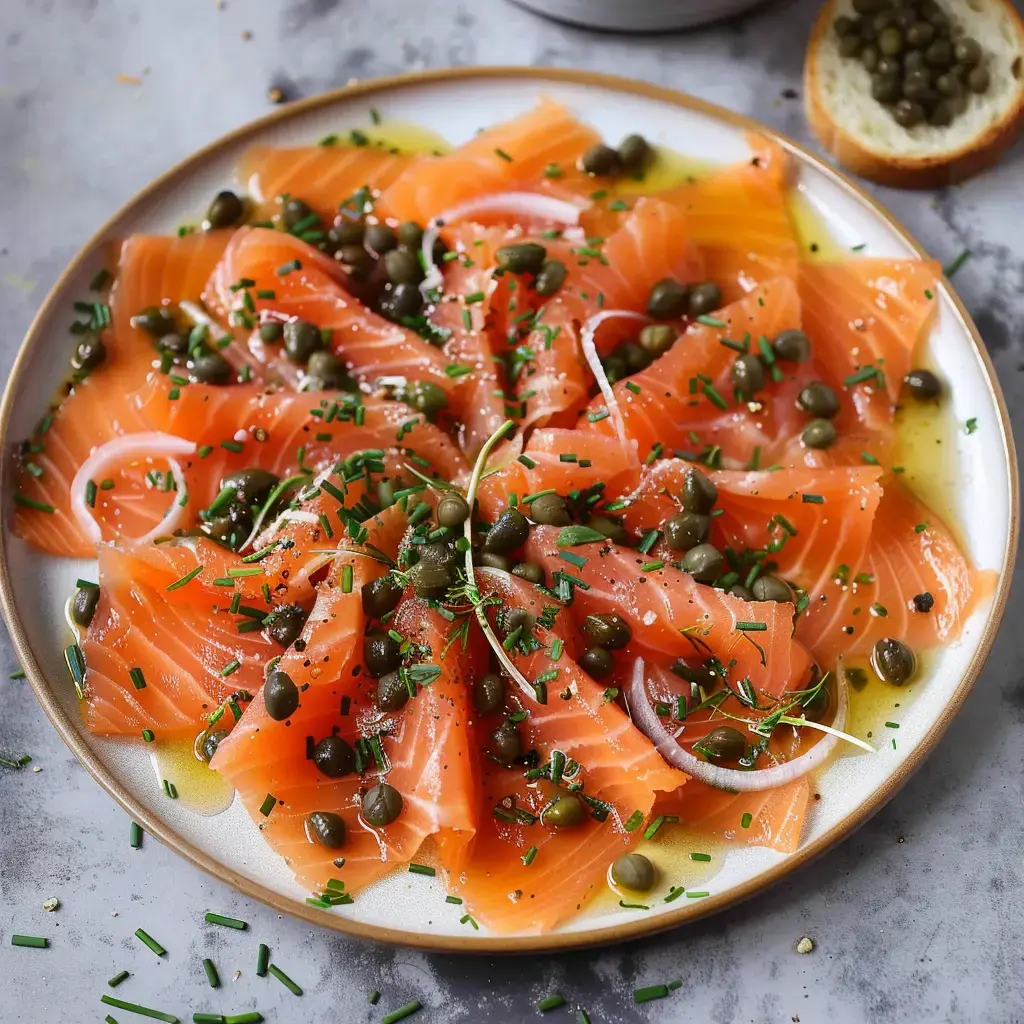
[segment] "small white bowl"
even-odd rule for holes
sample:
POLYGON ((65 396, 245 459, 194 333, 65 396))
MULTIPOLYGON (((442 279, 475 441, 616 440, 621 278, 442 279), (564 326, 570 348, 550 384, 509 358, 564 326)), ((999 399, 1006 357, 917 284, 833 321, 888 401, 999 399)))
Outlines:
POLYGON ((644 32, 685 29, 734 16, 755 6, 763 0, 512 0, 517 4, 545 16, 585 27, 628 32, 644 32))

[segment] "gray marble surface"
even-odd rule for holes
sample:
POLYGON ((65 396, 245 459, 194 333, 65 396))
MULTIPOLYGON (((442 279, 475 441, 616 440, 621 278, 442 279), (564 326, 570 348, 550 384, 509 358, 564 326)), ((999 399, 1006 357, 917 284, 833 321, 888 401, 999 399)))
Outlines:
MULTIPOLYGON (((5 636, 0 644, 0 748, 30 752, 41 771, 0 772, 0 1022, 99 1022, 106 978, 125 968, 133 975, 115 994, 189 1018, 195 1009, 261 1009, 269 1022, 370 1022, 414 997, 426 1007, 414 1022, 518 1022, 539 1019, 535 1001, 555 989, 587 1009, 594 1024, 642 1021, 773 1022, 988 1022, 1024 1022, 1024 900, 1021 896, 1024 759, 1024 634, 1018 626, 1024 607, 1018 586, 991 658, 965 708, 924 767, 889 805, 847 842, 767 893, 712 920, 624 947, 541 958, 499 959, 428 955, 355 942, 320 932, 240 897, 150 840, 137 853, 128 846, 128 821, 72 758, 45 719, 25 682, 6 678, 16 667, 5 636), (260 939, 306 991, 301 1000, 253 972, 260 939), (684 985, 668 1000, 634 1006, 631 989, 677 977, 684 985), (250 921, 247 933, 199 928, 210 906, 250 921), (142 924, 171 952, 159 962, 131 936, 142 924), (50 935, 47 951, 11 948, 13 931, 50 935), (208 989, 198 961, 209 954, 225 980, 220 994, 208 989), (815 938, 815 952, 799 956, 793 946, 803 934, 815 938), (52 895, 63 902, 53 915, 40 907, 52 895), (375 988, 383 994, 376 1008, 366 998, 375 988)), ((810 142, 799 101, 782 93, 799 87, 803 45, 816 5, 812 0, 776 4, 745 20, 694 34, 625 39, 558 27, 498 0, 172 0, 1 0, 0 16, 0 376, 5 378, 30 318, 65 263, 108 215, 152 177, 197 147, 266 110, 268 85, 302 96, 359 78, 434 66, 500 63, 596 68, 676 86, 757 117, 802 141, 810 142), (140 75, 141 85, 118 84, 116 75, 140 75)), ((998 170, 966 186, 938 194, 880 194, 932 254, 946 260, 967 246, 974 255, 956 280, 997 365, 1019 433, 1024 425, 1024 147, 1019 146, 998 170)), ((575 1019, 569 1011, 554 1011, 551 1021, 575 1019)))

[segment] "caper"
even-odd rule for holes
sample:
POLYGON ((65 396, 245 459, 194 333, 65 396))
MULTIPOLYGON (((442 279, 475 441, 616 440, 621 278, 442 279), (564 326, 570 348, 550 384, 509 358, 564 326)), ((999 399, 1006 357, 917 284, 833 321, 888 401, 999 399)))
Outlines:
POLYGON ((531 242, 525 242, 500 247, 496 253, 499 269, 514 274, 535 273, 539 272, 547 257, 547 251, 543 245, 531 242))
POLYGON ((199 383, 215 385, 225 385, 233 375, 233 370, 230 363, 218 352, 209 352, 193 358, 189 373, 192 379, 199 383))
POLYGON ((537 274, 534 283, 534 288, 538 295, 547 297, 555 294, 564 284, 568 271, 564 263, 558 260, 546 260, 537 274))
POLYGON ((689 304, 689 288, 672 278, 662 278, 652 288, 647 301, 647 311, 650 316, 660 319, 674 319, 683 315, 687 312, 689 304))
POLYGON ((419 564, 450 567, 454 566, 458 559, 458 553, 454 543, 446 539, 417 546, 419 557, 419 564))
POLYGON ((288 198, 282 206, 282 220, 286 228, 291 230, 309 218, 313 213, 312 208, 304 200, 297 198, 288 198))
MULTIPOLYGON (((901 71, 905 76, 917 71, 931 71, 925 59, 924 52, 920 50, 914 50, 907 53, 902 60, 902 69, 898 60, 885 58, 884 73, 898 76, 901 71)), ((883 62, 880 62, 878 70, 883 70, 883 62)))
POLYGON ((368 618, 380 618, 395 609, 401 600, 403 593, 403 587, 389 574, 363 584, 361 590, 361 601, 363 610, 368 618))
POLYGON ((881 680, 900 686, 907 682, 916 672, 916 658, 912 650, 902 642, 892 637, 881 638, 874 646, 870 659, 871 666, 881 680))
POLYGON ((77 588, 72 602, 71 613, 74 623, 84 628, 89 626, 95 614, 100 596, 100 588, 96 586, 87 586, 77 588))
POLYGON ((443 597, 448 589, 454 584, 456 577, 453 565, 433 565, 420 562, 411 567, 408 574, 415 593, 420 598, 438 598, 443 597))
POLYGON ((710 529, 710 520, 708 516, 693 512, 684 512, 670 518, 665 523, 663 528, 667 545, 673 550, 685 552, 707 541, 710 529))
POLYGON ((589 174, 597 176, 611 176, 617 174, 620 169, 620 161, 619 154, 609 146, 598 143, 590 147, 583 155, 580 162, 582 170, 589 174))
POLYGON ((815 692, 804 699, 799 706, 800 712, 810 721, 820 721, 827 715, 831 705, 831 695, 828 687, 822 684, 815 692))
POLYGON ((831 419, 839 413, 839 401, 838 396, 832 388, 821 382, 811 382, 801 389, 797 398, 797 404, 800 409, 816 418, 831 419))
POLYGON ((545 580, 545 573, 543 567, 536 563, 528 562, 523 562, 515 565, 511 570, 512 574, 524 579, 535 584, 543 584, 545 580))
POLYGON ((708 314, 719 308, 722 304, 722 297, 720 288, 713 282, 704 282, 694 286, 689 292, 688 311, 690 316, 695 317, 708 314))
POLYGON ((954 104, 952 100, 943 100, 935 103, 928 117, 928 123, 933 126, 944 127, 951 124, 955 115, 954 104))
POLYGON ((354 391, 357 386, 349 374, 343 361, 333 353, 327 350, 321 350, 311 353, 306 369, 305 384, 306 390, 341 390, 354 391))
POLYGON ((378 783, 367 791, 362 800, 362 815, 365 821, 372 826, 383 827, 392 824, 402 813, 404 800, 398 790, 386 783, 378 783))
POLYGON ((925 103, 929 102, 935 95, 935 91, 932 87, 932 73, 926 68, 909 73, 905 78, 902 87, 905 98, 925 103))
POLYGON ((841 56, 848 58, 852 58, 858 56, 865 44, 863 39, 859 35, 853 34, 848 34, 839 39, 838 49, 841 56))
POLYGON ((612 672, 614 665, 613 657, 607 649, 598 646, 594 646, 586 649, 580 658, 578 664, 588 675, 595 679, 601 679, 606 677, 612 672))
POLYGON ((741 731, 729 726, 719 726, 696 743, 694 747, 698 752, 713 760, 736 760, 744 755, 747 745, 746 739, 741 731))
POLYGON ((298 605, 283 605, 274 610, 271 621, 267 628, 271 638, 281 646, 287 648, 299 637, 309 614, 298 605))
POLYGON ((863 66, 867 71, 872 72, 876 69, 881 56, 878 47, 872 44, 867 44, 860 51, 859 58, 863 66))
POLYGON ((500 570, 506 572, 510 572, 513 564, 511 559, 507 556, 484 551, 478 555, 478 561, 480 565, 489 568, 500 570))
POLYGON ((920 66, 923 66, 923 55, 919 54, 915 52, 907 55, 902 62, 897 58, 882 57, 879 61, 876 70, 877 74, 886 76, 899 77, 903 71, 912 70, 908 65, 913 63, 912 58, 920 57, 920 66))
POLYGON ((286 323, 284 327, 284 347, 286 356, 294 363, 306 363, 313 352, 320 350, 325 346, 320 328, 310 322, 297 319, 286 323))
POLYGON ((802 331, 798 329, 788 329, 783 331, 777 336, 772 344, 772 349, 776 359, 796 363, 805 361, 810 357, 811 346, 809 337, 802 331))
POLYGON ((737 583, 732 585, 728 591, 730 595, 744 601, 753 602, 755 599, 753 592, 745 586, 737 583))
POLYGON ((765 378, 765 371, 764 366, 759 357, 751 354, 739 355, 734 361, 730 371, 730 377, 736 392, 741 398, 746 400, 751 398, 764 386, 765 378))
POLYGON ((938 92, 943 95, 949 97, 960 97, 963 93, 963 85, 960 79, 955 72, 951 71, 940 75, 935 80, 935 86, 938 92))
POLYGON ((978 64, 982 57, 982 49, 979 43, 974 39, 970 37, 962 37, 956 42, 954 50, 955 60, 960 64, 972 67, 978 64))
POLYGON ((200 746, 200 752, 202 759, 208 763, 212 760, 215 755, 220 744, 229 734, 228 730, 208 730, 203 734, 200 746))
POLYGON ((399 672, 393 671, 381 676, 377 685, 377 704, 384 711, 397 711, 404 707, 409 698, 409 690, 407 685, 402 679, 399 672))
POLYGON ((909 99, 900 99, 893 110, 893 116, 897 123, 906 128, 911 128, 921 123, 926 117, 924 107, 919 103, 909 99))
POLYGON ((489 739, 489 751, 498 762, 506 766, 510 765, 520 756, 522 748, 521 738, 516 723, 506 719, 491 732, 489 739))
POLYGON ((265 321, 260 325, 259 330, 260 340, 266 343, 274 343, 278 342, 283 338, 284 326, 280 321, 265 321))
POLYGON ((299 703, 299 691, 291 677, 285 672, 276 668, 269 673, 263 689, 264 703, 268 714, 274 721, 283 721, 289 718, 297 710, 299 703))
POLYGON ((387 252, 384 258, 384 265, 389 281, 395 285, 417 285, 424 279, 424 272, 416 252, 410 249, 400 248, 387 252))
POLYGON ((335 258, 352 278, 359 280, 368 276, 374 268, 375 262, 373 258, 362 244, 348 244, 339 248, 335 254, 335 258))
POLYGON ((237 501, 231 501, 224 512, 205 523, 201 527, 202 531, 215 540, 233 549, 237 549, 250 534, 253 527, 252 513, 248 505, 237 501))
POLYGON ((630 371, 626 365, 625 360, 616 352, 612 352, 602 360, 602 365, 609 382, 613 384, 618 381, 628 376, 630 371))
POLYGON ((632 374, 644 369, 652 363, 652 354, 639 345, 627 340, 618 347, 618 355, 624 360, 628 374, 632 374))
POLYGON ((379 301, 380 312, 386 317, 395 322, 401 322, 404 318, 416 316, 422 308, 422 297, 417 285, 405 282, 387 285, 379 301))
POLYGON ((902 85, 897 75, 877 72, 871 78, 871 94, 873 99, 880 103, 892 103, 898 101, 902 94, 902 85))
POLYGON ((541 819, 543 824, 559 828, 575 827, 581 824, 585 817, 585 808, 581 799, 573 793, 568 793, 558 797, 543 810, 541 819))
POLYGON ((931 611, 935 602, 934 596, 929 592, 926 591, 916 595, 912 599, 915 611, 919 613, 927 613, 931 611))
POLYGON ((904 36, 902 31, 894 25, 883 29, 878 36, 878 47, 882 55, 893 57, 899 56, 903 51, 904 47, 904 36))
POLYGON ((509 508, 501 513, 486 535, 483 546, 485 551, 500 554, 510 554, 521 546, 526 540, 529 534, 529 523, 525 516, 515 508, 509 508))
POLYGON ((764 602, 775 602, 784 603, 793 601, 792 592, 786 582, 777 576, 767 575, 760 575, 753 583, 751 589, 755 601, 764 602))
POLYGON ((704 583, 711 583, 721 575, 724 563, 723 557, 717 548, 710 544, 704 543, 690 549, 684 556, 681 562, 681 568, 699 582, 704 583))
POLYGON ((323 774, 331 778, 340 778, 353 772, 355 768, 355 753, 351 745, 340 736, 331 735, 320 740, 314 748, 312 759, 318 770, 323 774))
POLYGON ((445 408, 448 403, 447 394, 439 385, 431 381, 412 381, 402 391, 400 396, 403 401, 412 408, 428 417, 432 417, 445 408))
POLYGON ((618 155, 621 166, 626 172, 636 172, 641 171, 652 157, 653 151, 644 137, 638 134, 630 134, 621 141, 618 148, 618 155))
POLYGON ((990 74, 987 68, 982 65, 979 65, 972 68, 967 77, 967 84, 969 89, 976 94, 983 94, 988 91, 990 84, 990 74))
POLYGON ((489 672, 475 679, 473 686, 473 693, 474 705, 480 714, 490 714, 498 711, 505 705, 505 686, 503 680, 497 673, 489 672))
POLYGON ((278 476, 270 471, 257 467, 252 467, 247 469, 239 470, 221 479, 220 485, 222 489, 229 487, 233 488, 237 499, 249 505, 261 504, 279 482, 278 476))
POLYGON ((143 330, 154 338, 160 338, 177 330, 176 318, 168 308, 154 306, 148 308, 130 319, 133 327, 143 330))
POLYGON ((423 240, 423 229, 418 223, 411 221, 401 223, 397 230, 397 237, 400 245, 412 250, 417 250, 421 248, 423 240))
POLYGON ((842 15, 834 20, 833 27, 836 35, 840 37, 851 34, 858 34, 857 22, 852 18, 846 15, 842 15))
POLYGON ((456 491, 449 491, 438 501, 436 516, 439 525, 451 528, 455 528, 464 524, 469 515, 469 507, 464 497, 456 491))
POLYGON ((360 219, 345 219, 334 225, 327 232, 328 241, 337 249, 346 246, 357 246, 362 247, 366 226, 364 221, 360 219))
POLYGON ((612 864, 610 870, 612 881, 617 885, 636 892, 646 892, 653 888, 656 878, 656 871, 651 861, 642 854, 634 853, 627 853, 617 858, 612 864))
POLYGON ((611 650, 620 650, 626 647, 632 638, 632 633, 628 624, 620 615, 614 614, 591 614, 586 616, 582 625, 582 629, 592 644, 611 650))
POLYGON ((337 849, 344 846, 346 839, 346 827, 342 818, 333 812, 323 811, 316 811, 308 815, 306 820, 309 833, 322 845, 331 849, 337 849))
POLYGON ((241 199, 232 191, 225 190, 218 193, 209 206, 206 219, 210 228, 214 229, 234 226, 241 219, 244 213, 244 205, 241 199))
POLYGON ((887 4, 887 0, 853 0, 853 10, 859 14, 871 14, 882 10, 887 4))
POLYGON ((524 609, 512 607, 502 607, 499 611, 497 618, 498 629, 503 639, 519 630, 521 636, 527 636, 531 631, 534 624, 534 617, 524 609))
POLYGON ((931 43, 924 51, 926 64, 931 68, 940 71, 947 71, 954 64, 953 47, 949 40, 940 38, 931 43))
POLYGON ((561 526, 569 525, 572 520, 565 497, 555 494, 543 494, 528 504, 529 516, 534 522, 542 525, 561 526))
POLYGON ((378 223, 367 226, 363 240, 366 247, 380 256, 390 252, 398 246, 398 240, 395 231, 387 225, 378 223))
POLYGON ((399 668, 402 661, 401 644, 388 633, 381 631, 374 631, 364 638, 363 651, 364 664, 369 675, 378 679, 382 676, 399 668))
POLYGON ((76 370, 93 370, 104 362, 107 356, 107 349, 102 339, 96 335, 89 335, 78 342, 71 360, 71 367, 76 370))
POLYGON ((690 468, 685 474, 681 492, 681 503, 685 511, 709 514, 717 500, 718 493, 716 485, 704 474, 699 470, 690 468))
POLYGON ((613 517, 598 514, 591 516, 587 523, 590 527, 614 543, 622 545, 627 545, 631 539, 621 520, 613 517))
POLYGON ((828 449, 837 439, 838 435, 835 426, 827 419, 814 419, 802 430, 801 439, 806 447, 814 449, 828 449))
POLYGON ((653 356, 661 355, 668 350, 676 339, 677 331, 667 324, 646 325, 639 334, 639 343, 642 348, 653 356))
POLYGON ((930 23, 926 21, 916 21, 907 29, 906 38, 908 46, 919 49, 928 46, 934 39, 936 34, 935 27, 930 23))

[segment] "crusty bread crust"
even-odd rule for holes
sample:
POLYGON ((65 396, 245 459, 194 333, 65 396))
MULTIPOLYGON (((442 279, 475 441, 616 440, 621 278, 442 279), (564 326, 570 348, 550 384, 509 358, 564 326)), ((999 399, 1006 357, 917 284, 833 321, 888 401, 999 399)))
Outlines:
MULTIPOLYGON (((821 45, 834 20, 834 0, 829 0, 822 7, 814 26, 808 48, 804 71, 805 111, 812 129, 826 153, 852 172, 880 184, 900 188, 933 189, 957 183, 980 173, 995 164, 1017 139, 1024 128, 1024 69, 1019 77, 1020 83, 1015 102, 1000 120, 964 145, 945 154, 923 157, 912 157, 874 152, 864 146, 833 119, 821 96, 818 60, 821 45)), ((1005 6, 1016 29, 1024 54, 1024 21, 1010 0, 998 0, 1005 6)))

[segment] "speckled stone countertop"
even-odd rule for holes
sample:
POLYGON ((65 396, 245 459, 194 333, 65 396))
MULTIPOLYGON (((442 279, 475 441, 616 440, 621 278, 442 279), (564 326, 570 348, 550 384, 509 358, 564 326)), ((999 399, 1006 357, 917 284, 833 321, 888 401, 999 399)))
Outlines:
MULTIPOLYGON (((838 848, 757 899, 701 923, 624 947, 539 958, 461 958, 380 947, 317 931, 234 894, 150 839, 139 852, 128 848, 128 820, 76 762, 45 719, 25 682, 6 678, 16 667, 5 637, 0 652, 0 748, 30 752, 41 771, 0 772, 0 1022, 99 1022, 106 979, 124 967, 134 975, 115 995, 179 1014, 217 1006, 238 1012, 258 1006, 270 1022, 372 1022, 412 998, 424 1003, 415 1023, 537 1021, 536 999, 556 989, 587 1010, 594 1024, 647 1021, 882 1024, 1024 1022, 1024 905, 1021 862, 1024 777, 1024 603, 1018 586, 990 660, 963 711, 925 765, 887 808, 838 848), (274 981, 255 978, 255 947, 261 939, 306 992, 299 1000, 274 981), (677 977, 684 982, 671 998, 635 1007, 631 989, 677 977), (210 906, 250 921, 248 933, 198 927, 210 906), (157 961, 132 935, 140 924, 166 944, 171 954, 157 961), (11 948, 10 932, 51 935, 49 951, 11 948), (213 994, 199 965, 207 954, 217 962, 225 989, 213 994), (814 937, 815 952, 800 956, 794 945, 804 935, 814 937), (40 907, 52 895, 63 902, 53 915, 40 907), (367 1003, 371 989, 383 993, 377 1007, 367 1003)), ((627 39, 558 27, 499 0, 252 0, 149 2, 126 0, 2 0, 0 12, 0 371, 5 378, 30 319, 63 266, 93 231, 140 186, 200 145, 267 110, 269 85, 302 96, 362 78, 443 65, 499 63, 595 68, 675 86, 759 118, 802 142, 810 142, 797 93, 805 38, 816 2, 777 3, 742 21, 690 34, 627 39), (139 75, 139 85, 117 82, 117 75, 139 75)), ((963 187, 936 194, 879 193, 931 253, 946 261, 968 246, 973 254, 956 282, 992 353, 1020 435, 1024 420, 1024 150, 1020 145, 997 170, 963 187)), ((544 1019, 574 1020, 564 1009, 544 1019)), ((114 1009, 117 1021, 141 1019, 114 1009)))

